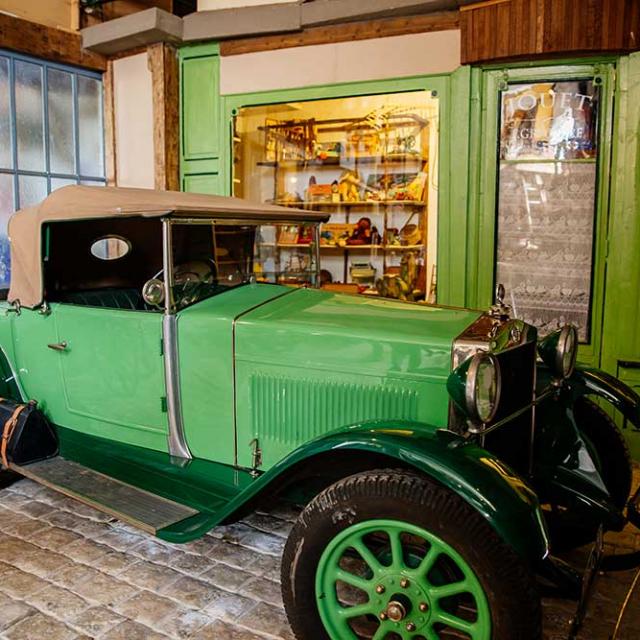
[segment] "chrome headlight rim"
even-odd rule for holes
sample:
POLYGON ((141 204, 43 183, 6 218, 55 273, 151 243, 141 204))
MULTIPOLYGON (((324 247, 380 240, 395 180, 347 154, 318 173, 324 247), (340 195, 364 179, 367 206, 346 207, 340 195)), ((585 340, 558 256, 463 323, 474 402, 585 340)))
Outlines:
POLYGON ((470 419, 474 422, 483 424, 487 424, 491 422, 495 416, 500 403, 502 384, 501 374, 499 362, 493 354, 485 352, 478 352, 471 357, 465 384, 465 403, 467 412, 470 419), (488 362, 492 366, 494 373, 496 388, 494 399, 489 415, 481 416, 478 406, 477 396, 480 368, 488 362))
POLYGON ((559 333, 558 341, 556 351, 555 364, 557 373, 565 379, 569 378, 574 373, 577 358, 578 346, 578 336, 576 327, 572 325, 568 324, 563 326, 559 333), (572 351, 570 357, 569 366, 565 369, 565 357, 571 347, 572 351))

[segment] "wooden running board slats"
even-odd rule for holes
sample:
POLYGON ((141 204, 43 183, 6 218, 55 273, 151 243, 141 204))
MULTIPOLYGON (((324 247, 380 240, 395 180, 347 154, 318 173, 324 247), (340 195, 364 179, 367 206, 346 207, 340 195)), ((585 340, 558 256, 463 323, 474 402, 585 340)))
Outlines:
POLYGON ((11 468, 22 475, 61 493, 155 535, 157 531, 198 514, 197 510, 122 482, 59 456, 54 458, 22 466, 11 465, 11 468))

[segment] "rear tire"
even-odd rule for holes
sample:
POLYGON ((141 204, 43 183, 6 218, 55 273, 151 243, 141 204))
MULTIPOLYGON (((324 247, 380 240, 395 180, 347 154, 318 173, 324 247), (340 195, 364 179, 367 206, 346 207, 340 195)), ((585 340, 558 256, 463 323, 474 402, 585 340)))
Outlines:
POLYGON ((541 604, 531 571, 516 553, 500 538, 483 517, 455 493, 421 475, 404 471, 376 470, 361 473, 342 479, 321 492, 302 512, 287 541, 282 564, 282 585, 284 605, 297 640, 391 640, 396 638, 419 640, 452 637, 445 632, 456 628, 463 632, 466 620, 468 637, 477 640, 538 640, 541 636, 541 604), (388 614, 399 601, 406 615, 397 623, 388 614), (349 616, 344 604, 361 605, 363 613, 349 616), (446 589, 451 595, 437 595, 437 589, 446 589), (454 585, 464 579, 464 589, 454 585))
MULTIPOLYGON (((574 406, 574 412, 576 423, 604 483, 610 494, 610 498, 614 505, 622 510, 626 505, 629 498, 632 486, 633 465, 631 455, 624 436, 611 417, 600 407, 591 400, 583 397, 578 400, 574 406)), ((571 521, 562 514, 563 513, 545 512, 553 551, 567 551, 593 542, 596 538, 598 525, 585 526, 571 521)))

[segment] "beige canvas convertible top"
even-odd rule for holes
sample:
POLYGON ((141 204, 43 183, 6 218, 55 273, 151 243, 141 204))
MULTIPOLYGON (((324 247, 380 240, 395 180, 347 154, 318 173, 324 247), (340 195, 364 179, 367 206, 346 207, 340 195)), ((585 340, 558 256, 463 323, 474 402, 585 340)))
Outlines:
POLYGON ((17 211, 10 219, 8 229, 11 251, 11 283, 8 298, 10 302, 19 301, 22 306, 35 307, 43 302, 43 282, 41 245, 42 225, 52 222, 124 216, 168 216, 179 219, 188 218, 235 219, 259 222, 322 222, 328 219, 327 215, 317 212, 257 203, 237 198, 200 194, 132 188, 74 186, 58 189, 36 206, 17 211))

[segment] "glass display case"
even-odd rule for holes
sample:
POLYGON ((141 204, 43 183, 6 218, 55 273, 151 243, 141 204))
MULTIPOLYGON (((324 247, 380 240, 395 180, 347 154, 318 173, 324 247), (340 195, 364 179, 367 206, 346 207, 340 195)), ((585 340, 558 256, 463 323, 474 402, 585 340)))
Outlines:
MULTIPOLYGON (((434 301, 436 276, 438 99, 427 91, 300 102, 242 108, 234 119, 234 195, 268 203, 326 211, 331 218, 322 226, 319 249, 323 286, 329 289, 415 301, 434 301)), ((294 227, 281 230, 273 240, 273 254, 264 258, 286 266, 291 282, 296 282, 296 271, 308 269, 309 253, 301 250, 313 242, 304 229, 294 227)))
POLYGON ((599 88, 592 80, 511 84, 501 97, 501 134, 499 152, 497 246, 496 281, 504 284, 509 302, 517 316, 537 326, 542 335, 569 323, 577 325, 581 342, 589 342, 596 201, 597 150, 597 131, 599 88))

